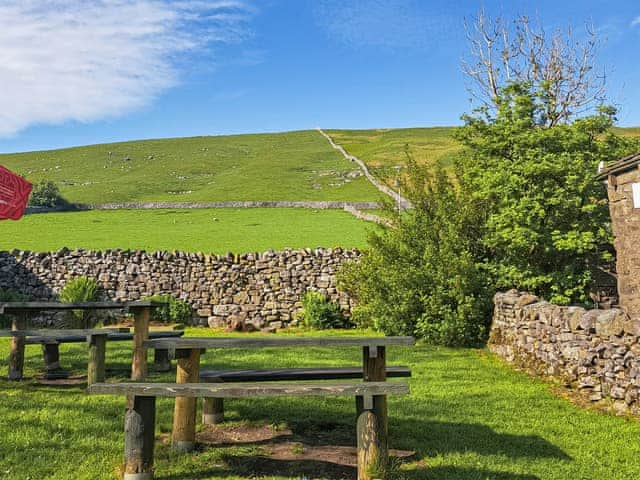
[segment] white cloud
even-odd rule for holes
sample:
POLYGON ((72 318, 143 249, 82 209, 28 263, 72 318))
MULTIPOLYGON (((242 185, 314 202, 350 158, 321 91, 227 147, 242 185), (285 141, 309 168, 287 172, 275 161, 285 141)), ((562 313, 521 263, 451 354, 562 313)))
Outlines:
POLYGON ((0 136, 9 136, 33 124, 56 124, 71 120, 86 122, 106 117, 119 115, 147 104, 162 91, 179 83, 179 73, 176 64, 185 54, 209 52, 213 42, 238 42, 248 35, 246 24, 254 10, 242 1, 224 0, 199 1, 195 0, 4 0, 0 4, 0 136))
MULTIPOLYGON (((431 47, 452 31, 452 16, 436 2, 429 3, 416 0, 316 0, 316 15, 318 22, 327 32, 329 36, 343 43, 357 47, 370 46, 397 49, 403 48, 422 49, 431 47)), ((449 12, 456 7, 446 1, 449 12)))
POLYGON ((632 27, 640 25, 640 16, 639 16, 632 20, 631 25, 632 27))

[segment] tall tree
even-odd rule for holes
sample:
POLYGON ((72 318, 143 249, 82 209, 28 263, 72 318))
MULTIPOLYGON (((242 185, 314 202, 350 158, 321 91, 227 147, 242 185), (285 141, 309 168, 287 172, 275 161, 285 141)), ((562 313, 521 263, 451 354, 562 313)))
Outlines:
POLYGON ((565 123, 589 112, 593 113, 595 108, 604 101, 606 90, 606 74, 599 70, 596 62, 600 43, 595 29, 586 24, 584 34, 576 36, 572 29, 547 31, 540 22, 531 20, 528 16, 522 15, 510 20, 499 17, 492 19, 481 10, 471 22, 465 22, 468 45, 468 52, 462 60, 462 69, 469 81, 468 88, 473 97, 494 111, 498 109, 501 96, 501 90, 511 83, 529 84, 544 100, 541 109, 537 112, 541 117, 537 124, 548 127, 565 123))

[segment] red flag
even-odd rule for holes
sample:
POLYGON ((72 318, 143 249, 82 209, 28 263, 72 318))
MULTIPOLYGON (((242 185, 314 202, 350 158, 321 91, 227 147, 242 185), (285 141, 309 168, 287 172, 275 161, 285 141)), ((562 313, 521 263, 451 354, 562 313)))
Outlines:
POLYGON ((5 219, 19 220, 24 213, 32 187, 29 182, 0 165, 0 220, 5 219))

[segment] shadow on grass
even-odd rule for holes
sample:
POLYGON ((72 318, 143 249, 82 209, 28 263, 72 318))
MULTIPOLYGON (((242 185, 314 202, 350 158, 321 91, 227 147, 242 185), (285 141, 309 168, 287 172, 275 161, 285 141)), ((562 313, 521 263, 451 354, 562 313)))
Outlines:
MULTIPOLYGON (((187 473, 164 475, 156 473, 155 478, 166 480, 199 480, 203 478, 224 478, 242 476, 249 478, 255 478, 276 476, 295 479, 306 478, 319 478, 333 480, 355 480, 357 476, 357 471, 355 467, 314 460, 278 460, 256 455, 257 456, 232 456, 224 457, 227 467, 215 467, 187 473)), ((389 480, 541 480, 539 476, 506 472, 499 472, 483 469, 438 466, 440 467, 414 469, 409 471, 402 470, 392 475, 389 480)))
MULTIPOLYGON (((484 424, 434 421, 416 416, 394 416, 392 409, 389 415, 390 447, 416 451, 417 455, 421 458, 452 453, 463 453, 471 451, 481 455, 499 455, 511 458, 552 458, 566 461, 572 458, 562 450, 539 435, 521 435, 497 432, 492 428, 484 424), (402 436, 396 438, 393 432, 402 432, 402 436)), ((280 401, 271 401, 268 407, 257 410, 244 402, 233 406, 242 420, 257 421, 268 419, 273 422, 279 421, 288 424, 295 437, 303 437, 307 443, 315 444, 355 445, 355 414, 346 416, 327 412, 324 418, 315 415, 304 407, 304 403, 280 401), (326 421, 332 419, 340 418, 341 421, 326 421), (269 411, 268 417, 264 416, 264 411, 269 411)), ((418 404, 413 408, 407 408, 417 413, 421 412, 418 404)))

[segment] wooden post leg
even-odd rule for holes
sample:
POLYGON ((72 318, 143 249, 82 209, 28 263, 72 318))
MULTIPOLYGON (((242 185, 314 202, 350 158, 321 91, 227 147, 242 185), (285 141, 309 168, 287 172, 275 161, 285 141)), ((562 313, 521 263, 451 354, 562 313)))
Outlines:
MULTIPOLYGON (((175 402, 173 425, 172 444, 173 448, 182 451, 190 451, 194 449, 195 445, 196 412, 197 408, 197 398, 193 398, 176 397, 175 402)), ((176 350, 177 364, 176 383, 197 383, 199 380, 200 349, 195 348, 187 351, 188 355, 183 355, 183 351, 176 350)))
MULTIPOLYGON (((386 473, 388 466, 388 423, 387 400, 387 396, 374 396, 372 400, 372 404, 370 409, 365 404, 356 405, 362 409, 358 411, 358 423, 364 414, 369 410, 369 414, 365 415, 367 419, 365 423, 368 425, 374 418, 376 422, 375 430, 376 456, 375 463, 376 461, 375 469, 386 473)), ((386 381, 386 350, 384 346, 376 347, 363 347, 363 380, 366 382, 382 382, 386 381), (371 350, 375 348, 375 352, 371 350)), ((379 477, 361 477, 359 472, 358 480, 379 477)), ((366 468, 374 468, 371 464, 366 468)))
POLYGON ((45 366, 45 370, 44 379, 54 379, 67 378, 69 374, 61 369, 59 358, 59 343, 54 341, 50 343, 43 343, 42 346, 43 357, 45 366))
MULTIPOLYGON (((8 365, 8 380, 21 380, 23 377, 24 357, 25 349, 25 337, 12 337, 8 365)), ((12 324, 12 331, 23 329, 26 325, 26 314, 18 313, 13 317, 12 324)))
POLYGON ((382 427, 382 421, 376 413, 376 399, 382 399, 382 395, 369 400, 372 404, 368 410, 365 405, 357 420, 357 476, 358 480, 388 480, 388 456, 387 439, 382 427))
POLYGON ((171 371, 171 362, 169 356, 169 350, 165 349, 155 348, 154 353, 154 366, 156 372, 167 372, 171 371))
POLYGON ((107 333, 103 334, 89 335, 89 354, 87 378, 87 384, 90 385, 94 383, 103 382, 105 381, 105 359, 106 351, 107 333))
POLYGON ((224 400, 221 398, 203 398, 203 403, 202 424, 218 424, 224 422, 224 400))
POLYGON ((153 462, 155 430, 155 397, 149 397, 135 396, 133 400, 132 405, 128 406, 125 418, 125 453, 124 480, 153 480, 153 462))
POLYGON ((133 351, 131 379, 135 381, 145 381, 147 374, 147 349, 143 343, 148 339, 149 325, 151 307, 141 307, 133 310, 134 316, 133 351))

